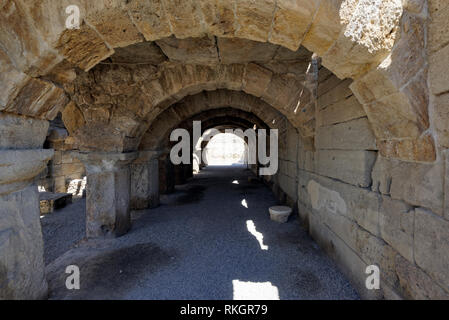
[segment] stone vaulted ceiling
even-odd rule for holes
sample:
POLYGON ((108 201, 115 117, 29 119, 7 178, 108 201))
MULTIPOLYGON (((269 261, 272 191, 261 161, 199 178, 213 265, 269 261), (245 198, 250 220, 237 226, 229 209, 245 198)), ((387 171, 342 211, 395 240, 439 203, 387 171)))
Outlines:
POLYGON ((435 161, 435 147, 428 114, 427 66, 425 56, 425 19, 421 3, 391 0, 372 3, 366 0, 308 0, 220 1, 198 0, 176 1, 172 0, 54 1, 32 1, 15 0, 2 3, 0 13, 0 61, 1 81, 4 92, 0 102, 1 111, 43 119, 52 119, 65 107, 67 124, 78 126, 78 132, 73 138, 83 149, 105 149, 95 144, 112 135, 110 150, 125 151, 133 149, 147 126, 160 110, 187 95, 219 88, 243 91, 261 98, 284 114, 304 136, 313 136, 314 106, 310 105, 310 86, 297 78, 306 65, 299 60, 286 69, 286 63, 299 48, 299 56, 306 52, 303 47, 319 56, 323 65, 339 77, 355 79, 351 88, 363 106, 375 133, 380 152, 385 156, 407 160, 435 161), (79 6, 82 20, 79 29, 67 29, 65 7, 70 4, 79 6), (116 89, 124 89, 124 81, 129 85, 125 92, 134 95, 135 102, 121 95, 114 96, 113 104, 106 96, 99 97, 96 90, 101 89, 112 97, 116 89), (129 72, 137 65, 130 65, 128 61, 140 61, 139 70, 129 72), (95 83, 99 77, 102 81, 109 77, 110 85, 108 89, 104 83, 95 83), (137 94, 140 89, 147 95, 143 98, 137 94))

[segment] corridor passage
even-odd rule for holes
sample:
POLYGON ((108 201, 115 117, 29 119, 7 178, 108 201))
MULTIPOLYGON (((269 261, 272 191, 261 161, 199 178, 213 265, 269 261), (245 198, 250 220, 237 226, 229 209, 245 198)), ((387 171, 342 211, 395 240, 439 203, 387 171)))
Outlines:
POLYGON ((269 220, 268 207, 278 203, 270 189, 254 177, 250 171, 241 166, 223 167, 206 167, 184 185, 176 187, 176 192, 162 197, 161 206, 156 209, 133 212, 133 222, 131 231, 124 236, 114 239, 83 241, 82 237, 85 215, 85 201, 79 201, 42 219, 48 277, 52 299, 314 299, 358 299, 357 294, 335 265, 308 236, 295 216, 290 217, 289 223, 281 224, 269 220), (76 265, 80 268, 81 290, 68 290, 65 285, 68 275, 64 271, 68 265, 76 265))

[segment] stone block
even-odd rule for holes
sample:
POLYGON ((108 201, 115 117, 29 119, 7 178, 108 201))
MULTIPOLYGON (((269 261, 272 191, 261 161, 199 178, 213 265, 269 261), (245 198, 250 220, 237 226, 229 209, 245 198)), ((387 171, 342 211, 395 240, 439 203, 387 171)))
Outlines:
POLYGON ((17 115, 0 113, 0 149, 27 149, 42 148, 42 147, 47 135, 49 125, 49 121, 43 120, 35 119, 17 115))
POLYGON ((273 22, 273 13, 275 9, 275 2, 270 0, 260 0, 256 1, 248 0, 242 0, 235 3, 235 11, 236 23, 240 26, 236 30, 235 36, 239 37, 262 42, 267 42, 271 30, 271 26, 273 22))
MULTIPOLYGON (((348 222, 355 222, 356 223, 376 236, 380 234, 379 229, 379 208, 381 201, 378 194, 344 183, 303 171, 300 171, 298 178, 298 199, 307 206, 321 213, 324 219, 328 216, 340 215, 345 217, 348 221, 328 219, 328 226, 334 230, 332 221, 344 224, 348 224, 348 222)), ((349 238, 347 244, 351 243, 349 238)))
POLYGON ((436 282, 418 267, 404 258, 400 255, 397 255, 395 261, 396 271, 399 281, 399 285, 404 298, 408 299, 423 300, 437 300, 441 299, 445 300, 449 300, 449 293, 446 291, 436 282))
POLYGON ((413 253, 414 228, 415 218, 413 207, 401 201, 393 200, 389 197, 383 196, 379 212, 379 219, 380 235, 385 241, 405 258, 411 262, 414 262, 413 253))
POLYGON ((40 211, 41 215, 52 213, 56 210, 63 208, 68 205, 72 203, 72 194, 66 193, 59 193, 43 192, 39 192, 40 211))
POLYGON ((328 149, 351 150, 375 150, 377 149, 374 135, 367 117, 358 119, 329 126, 321 127, 317 128, 315 144, 317 149, 328 149))
POLYGON ((164 1, 163 4, 170 23, 171 29, 176 37, 181 39, 189 37, 197 37, 204 33, 204 30, 201 25, 203 20, 202 17, 201 7, 193 0, 188 0, 183 2, 173 1, 164 1))
POLYGON ((84 163, 87 172, 86 225, 86 234, 88 238, 109 237, 117 237, 126 233, 131 226, 130 209, 130 168, 129 164, 137 157, 137 153, 89 153, 73 152, 72 155, 78 158, 84 163))
POLYGON ((317 95, 320 96, 330 91, 340 84, 343 80, 339 79, 339 78, 332 74, 330 76, 322 81, 319 81, 318 84, 317 91, 317 95))
POLYGON ((317 101, 319 109, 323 109, 328 106, 344 100, 353 95, 352 91, 349 87, 352 82, 352 80, 348 79, 343 81, 339 84, 333 89, 329 91, 318 97, 317 101))
POLYGON ((444 216, 446 220, 449 220, 449 151, 445 151, 444 155, 445 161, 445 167, 444 186, 444 216))
POLYGON ((431 17, 430 22, 428 26, 428 47, 430 52, 434 52, 440 49, 445 45, 449 43, 449 24, 447 20, 449 13, 449 7, 445 7, 440 10, 431 13, 431 17))
POLYGON ((272 29, 269 41, 272 43, 281 45, 295 51, 298 48, 317 9, 317 3, 314 1, 301 0, 297 1, 280 0, 276 2, 276 11, 275 9, 272 25, 272 29))
POLYGON ((163 7, 162 0, 157 0, 149 2, 144 2, 133 0, 128 3, 128 9, 133 21, 144 36, 147 41, 153 41, 162 38, 168 37, 172 34, 170 29, 170 25, 168 15, 163 7))
POLYGON ((365 272, 367 265, 355 251, 351 248, 337 235, 325 225, 321 222, 320 217, 313 213, 310 217, 310 234, 318 243, 330 256, 337 264, 345 275, 351 282, 361 297, 365 299, 378 299, 382 298, 382 293, 378 290, 367 290, 365 284, 366 278, 366 274, 365 272))
POLYGON ((295 200, 297 198, 296 185, 295 178, 293 178, 281 173, 279 173, 279 185, 284 192, 291 198, 295 200))
POLYGON ((320 56, 324 55, 336 40, 342 28, 340 15, 339 12, 341 4, 340 2, 328 1, 321 2, 313 20, 313 22, 303 40, 302 45, 306 47, 309 50, 315 52, 320 56))
POLYGON ((266 62, 272 60, 274 56, 278 51, 278 47, 268 43, 254 41, 238 38, 217 38, 217 44, 220 55, 220 59, 221 63, 228 64, 237 63, 266 62))
POLYGON ((125 47, 140 42, 144 40, 142 35, 134 24, 126 9, 120 6, 112 7, 106 6, 95 12, 91 12, 84 18, 101 36, 111 47, 125 47))
POLYGON ((87 213, 86 222, 87 227, 86 234, 88 238, 107 237, 116 237, 125 234, 129 229, 131 225, 130 216, 130 183, 129 168, 123 168, 112 171, 107 171, 89 174, 87 176, 87 188, 86 209, 87 213))
POLYGON ((427 133, 422 136, 417 138, 392 139, 390 140, 377 140, 377 144, 380 154, 384 157, 388 158, 414 162, 434 162, 436 159, 436 148, 434 139, 430 133, 427 133))
POLYGON ((146 162, 140 163, 133 163, 131 166, 131 209, 137 210, 157 207, 159 204, 159 167, 157 159, 153 159, 146 162))
POLYGON ((366 113, 361 105, 355 96, 351 96, 344 100, 339 101, 334 104, 328 106, 324 109, 320 110, 317 116, 318 126, 326 126, 330 125, 344 122, 360 118, 366 116, 366 113))
POLYGON ((354 151, 332 150, 318 150, 316 153, 316 169, 319 174, 346 182, 361 187, 369 187, 371 184, 371 171, 377 158, 377 153, 372 151, 354 151))
POLYGON ((438 283, 449 292, 449 221, 443 219, 435 215, 431 212, 420 208, 415 208, 415 222, 414 253, 416 264, 428 274, 438 283))
POLYGON ((82 24, 80 29, 65 30, 60 36, 56 45, 56 49, 71 63, 86 71, 88 71, 101 61, 112 55, 114 52, 112 48, 109 48, 99 34, 85 24, 82 24))
POLYGON ((449 107, 448 109, 449 103, 449 93, 448 93, 433 97, 433 104, 434 114, 433 118, 434 124, 435 129, 438 136, 438 141, 439 145, 443 148, 449 148, 449 107))
POLYGON ((397 252, 383 240, 360 228, 357 229, 356 244, 356 250, 360 255, 363 261, 368 265, 377 265, 381 272, 381 278, 391 286, 395 285, 398 279, 395 270, 395 259, 397 252))
POLYGON ((0 195, 0 284, 0 300, 15 299, 47 299, 47 283, 45 277, 45 267, 43 257, 43 244, 40 220, 39 219, 39 207, 38 192, 35 185, 7 195, 0 195))
POLYGON ((442 163, 429 164, 413 163, 379 157, 372 172, 373 184, 373 190, 377 192, 379 191, 384 194, 390 194, 393 200, 402 200, 412 205, 425 207, 429 208, 436 213, 443 215, 443 187, 444 183, 443 179, 444 173, 442 163))
POLYGON ((449 91, 449 45, 446 46, 433 54, 429 58, 429 65, 430 81, 429 83, 431 92, 436 95, 449 91))
POLYGON ((219 62, 218 53, 214 38, 205 37, 199 38, 178 39, 171 37, 156 41, 157 45, 161 48, 165 55, 172 61, 176 61, 185 63, 200 64, 216 64, 219 62))
POLYGON ((0 195, 3 194, 19 190, 28 185, 40 172, 46 168, 48 160, 53 156, 53 150, 49 149, 32 149, 30 150, 0 150, 0 166, 2 169, 0 172, 0 195))

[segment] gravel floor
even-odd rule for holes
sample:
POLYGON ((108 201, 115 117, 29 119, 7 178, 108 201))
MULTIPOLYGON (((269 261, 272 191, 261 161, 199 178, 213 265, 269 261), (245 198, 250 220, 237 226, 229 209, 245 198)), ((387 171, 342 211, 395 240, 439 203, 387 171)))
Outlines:
POLYGON ((125 236, 115 239, 78 242, 83 236, 85 202, 80 201, 43 219, 46 262, 52 262, 46 267, 52 299, 230 299, 242 297, 253 298, 308 299, 358 299, 358 295, 336 267, 308 236, 294 216, 287 224, 279 224, 269 220, 268 207, 277 203, 270 190, 258 181, 248 181, 249 172, 241 168, 208 167, 185 185, 179 186, 174 194, 162 197, 162 205, 157 209, 133 212, 133 229, 125 236), (79 265, 81 272, 81 290, 68 291, 65 287, 65 267, 72 264, 79 265), (259 241, 260 233, 264 238, 259 241))
POLYGON ((83 199, 69 205, 62 209, 58 210, 53 213, 41 217, 41 222, 44 241, 44 260, 46 264, 48 264, 67 251, 84 238, 85 234, 85 200, 83 199))

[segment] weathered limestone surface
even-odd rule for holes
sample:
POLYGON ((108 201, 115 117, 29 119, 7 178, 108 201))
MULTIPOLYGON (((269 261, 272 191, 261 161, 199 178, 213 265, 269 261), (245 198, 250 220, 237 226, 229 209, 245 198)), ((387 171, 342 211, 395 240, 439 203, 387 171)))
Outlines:
POLYGON ((448 80, 449 82, 449 76, 445 70, 447 70, 447 66, 449 62, 449 45, 443 48, 429 57, 429 61, 430 67, 429 72, 431 73, 430 82, 430 89, 433 94, 437 95, 448 91, 449 89, 448 80))
POLYGON ((131 208, 135 210, 150 208, 154 208, 159 206, 159 163, 158 159, 159 152, 144 151, 140 151, 138 157, 131 165, 131 208))
MULTIPOLYGON (((381 200, 377 194, 365 190, 359 189, 354 186, 314 174, 308 173, 304 171, 300 171, 298 177, 299 180, 298 193, 299 200, 304 204, 320 212, 325 216, 329 216, 322 221, 329 221, 329 226, 333 228, 339 223, 350 226, 343 220, 338 218, 337 214, 347 218, 345 219, 356 223, 375 235, 379 235, 380 231, 379 226, 379 205, 381 200)), ((350 237, 350 232, 348 233, 342 233, 341 237, 347 237, 350 244, 355 238, 350 237)))
MULTIPOLYGON (((234 65, 222 69, 217 67, 193 66, 186 68, 176 65, 166 71, 158 80, 158 84, 149 84, 141 80, 143 92, 127 91, 128 86, 117 88, 118 82, 113 80, 121 76, 122 71, 133 72, 122 68, 116 70, 110 69, 106 74, 96 77, 96 82, 91 78, 86 82, 93 86, 104 76, 101 82, 105 89, 89 93, 88 97, 81 93, 87 90, 86 83, 79 87, 80 93, 74 96, 76 102, 84 116, 85 122, 79 117, 79 113, 75 112, 80 119, 75 123, 83 123, 75 132, 74 137, 79 146, 86 149, 103 148, 115 150, 133 150, 139 142, 139 136, 145 132, 149 122, 153 120, 165 107, 160 108, 151 104, 152 102, 165 104, 165 101, 175 101, 181 98, 184 94, 181 89, 182 96, 178 98, 173 95, 179 90, 180 86, 200 88, 219 87, 225 87, 231 89, 242 88, 242 73, 249 74, 249 69, 245 71, 245 67, 234 65), (112 104, 119 91, 129 109, 111 113, 112 104), (184 75, 183 80, 178 77, 177 72, 184 75), (112 96, 104 92, 115 92, 112 96), (136 97, 140 98, 136 106, 136 97), (120 131, 110 128, 120 128, 120 131), (108 131, 107 135, 104 131, 108 131)), ((292 77, 282 84, 288 85, 284 92, 290 90, 296 93, 299 83, 292 77)), ((224 97, 229 104, 244 105, 242 101, 234 100, 232 98, 224 97)), ((259 112, 265 112, 267 117, 274 112, 267 113, 258 106, 252 109, 259 112)), ((278 109, 285 104, 284 100, 275 101, 278 109)), ((272 122, 275 118, 270 118, 267 122, 272 122)), ((256 101, 250 101, 254 107, 256 101)), ((281 109, 283 113, 291 112, 281 109)), ((127 75, 128 80, 131 75, 127 75)))
MULTIPOLYGON (((277 60, 275 46, 263 42, 281 45, 295 51, 302 45, 324 57, 322 62, 340 77, 355 77, 370 90, 387 91, 389 98, 376 109, 364 100, 370 120, 379 139, 386 133, 392 136, 385 139, 407 138, 413 147, 434 153, 429 138, 417 142, 417 132, 421 133, 428 128, 426 93, 409 80, 419 72, 425 73, 424 51, 425 5, 392 0, 373 3, 366 1, 281 1, 265 0, 257 3, 249 0, 244 2, 191 0, 183 2, 163 1, 142 2, 117 0, 92 2, 84 0, 55 2, 46 0, 36 3, 17 1, 3 8, 4 21, 1 28, 8 30, 0 40, 3 48, 8 48, 5 59, 9 75, 13 76, 7 88, 14 92, 23 86, 24 76, 50 75, 57 80, 62 78, 58 76, 73 72, 74 65, 88 71, 118 50, 114 62, 124 62, 121 47, 132 45, 141 48, 143 40, 158 41, 172 59, 177 61, 177 56, 191 56, 192 50, 199 53, 198 59, 191 62, 240 62, 259 61, 250 54, 277 60), (70 30, 65 29, 66 14, 64 9, 69 3, 80 7, 82 21, 80 29, 70 30), (381 114, 388 115, 389 105, 395 105, 400 110, 392 110, 397 118, 401 114, 403 119, 379 127, 381 114), (257 40, 249 46, 238 44, 248 40, 257 40), (414 103, 418 93, 424 103, 414 103), (17 68, 16 72, 11 69, 8 60, 17 68), (182 40, 167 40, 170 35, 182 40), (375 77, 360 77, 368 72, 375 77), (386 80, 372 82, 373 78, 386 80), (199 46, 191 45, 199 40, 199 46), (398 100, 408 101, 397 104, 398 100)), ((275 91, 285 82, 285 77, 275 77, 266 88, 262 80, 258 85, 259 89, 249 88, 247 92, 268 91, 264 98, 278 108, 291 112, 296 109, 297 103, 306 100, 300 109, 309 108, 307 98, 275 91), (272 95, 285 98, 279 101, 270 101, 272 95), (284 101, 290 96, 292 101, 284 101)), ((33 78, 26 90, 31 86, 41 98, 45 92, 46 105, 63 105, 67 102, 59 87, 33 78)), ((121 111, 121 121, 112 118, 111 126, 121 125, 126 135, 111 140, 120 145, 119 140, 134 135, 140 119, 124 120, 131 114, 121 111)), ((236 77, 226 87, 237 90, 240 85, 236 79, 240 76, 237 68, 223 71, 236 77)), ((8 110, 35 116, 34 110, 18 110, 29 102, 14 104, 8 110)), ((171 100, 177 91, 172 91, 169 97, 162 97, 149 89, 149 100, 171 100)), ((203 90, 198 83, 179 87, 183 93, 203 90)), ((396 152, 390 147, 387 151, 394 157, 406 158, 416 155, 396 152)), ((301 122, 307 135, 313 125, 309 119, 301 122)), ((269 68, 278 70, 284 64, 270 62, 269 68)), ((131 151, 125 145, 108 151, 131 151)), ((107 131, 111 129, 100 122, 93 125, 107 131)), ((98 110, 106 119, 110 113, 105 110, 98 110)), ((130 101, 127 105, 140 105, 141 101, 130 101)), ((288 117, 294 124, 297 119, 291 113, 288 117)), ((145 114, 150 108, 136 107, 145 114)), ((436 157, 428 156, 422 161, 432 161, 436 157)), ((104 138, 97 132, 95 141, 104 138)), ((209 89, 216 85, 209 83, 204 85, 209 89)), ((357 90, 360 97, 364 95, 364 90, 357 90)), ((156 82, 145 89, 161 85, 156 82)), ((58 110, 55 106, 49 118, 58 110)), ((81 129, 78 134, 88 136, 81 129)), ((223 82, 218 81, 218 87, 223 87, 223 82)), ((184 69, 180 73, 188 74, 184 69)), ((137 143, 130 137, 131 143, 137 143)))
POLYGON ((355 97, 356 96, 352 96, 344 100, 328 106, 324 110, 320 110, 317 116, 318 126, 326 126, 340 123, 364 117, 366 114, 362 107, 355 97))
MULTIPOLYGON (((429 94, 427 86, 427 71, 425 31, 426 26, 425 13, 421 12, 404 11, 401 18, 400 27, 400 38, 394 46, 389 56, 380 64, 354 82, 351 88, 363 105, 372 125, 378 140, 377 144, 382 155, 392 158, 396 158, 411 161, 433 162, 436 158, 436 152, 433 138, 429 135, 423 135, 429 127, 429 94)), ((413 10, 419 8, 426 10, 422 6, 415 6, 413 10)))
POLYGON ((278 174, 278 179, 279 187, 294 201, 296 201, 297 197, 296 179, 289 176, 280 172, 278 174))
POLYGON ((0 113, 0 149, 6 149, 10 148, 19 149, 26 149, 41 148, 46 137, 49 125, 48 121, 19 116, 12 114, 8 114, 0 113))
POLYGON ((379 226, 381 239, 382 238, 395 249, 404 257, 408 260, 413 263, 414 259, 413 254, 413 249, 415 217, 415 213, 412 207, 401 201, 397 201, 383 195, 379 213, 379 226))
POLYGON ((438 135, 438 142, 440 147, 445 148, 449 148, 449 111, 447 107, 449 104, 449 93, 448 93, 437 96, 435 96, 433 101, 434 113, 434 123, 435 129, 438 135))
POLYGON ((0 150, 0 166, 2 169, 0 172, 0 194, 7 194, 11 192, 20 190, 26 186, 45 168, 48 161, 53 155, 53 150, 49 149, 44 150, 38 149, 34 149, 30 150, 0 150))
POLYGON ((366 118, 362 118, 358 119, 329 126, 321 127, 317 129, 315 144, 317 149, 330 149, 353 150, 376 150, 376 144, 374 135, 366 118))
POLYGON ((428 30, 428 47, 430 52, 434 52, 440 49, 444 46, 449 43, 449 38, 448 33, 449 29, 449 25, 447 22, 447 17, 449 14, 449 6, 443 1, 433 0, 429 0, 430 14, 430 20, 428 30), (440 4, 437 6, 436 4, 440 4))
POLYGON ((39 218, 39 205, 38 192, 36 186, 32 186, 6 195, 0 195, 0 299, 43 299, 47 298, 47 284, 45 277, 43 255, 43 243, 40 223, 39 218))
POLYGON ((204 38, 191 38, 179 40, 173 37, 170 38, 162 39, 156 42, 163 52, 171 61, 175 61, 196 64, 194 63, 203 64, 217 64, 219 61, 218 52, 215 39, 206 37, 204 38))
POLYGON ((55 210, 63 208, 67 205, 72 203, 72 194, 66 193, 59 193, 43 192, 39 192, 40 212, 41 215, 51 213, 55 210))
POLYGON ((87 188, 86 209, 87 213, 86 224, 86 234, 88 238, 105 237, 116 237, 125 234, 129 229, 131 225, 130 214, 130 170, 129 163, 133 161, 137 155, 136 153, 122 153, 118 154, 96 153, 84 153, 74 152, 73 156, 78 158, 85 164, 87 173, 87 188))
MULTIPOLYGON (((364 284, 365 274, 355 272, 354 268, 377 263, 382 271, 381 293, 387 298, 394 296, 406 298, 436 299, 449 297, 449 291, 444 283, 447 267, 446 229, 444 220, 421 209, 416 209, 416 219, 413 207, 403 202, 327 178, 300 170, 299 175, 298 202, 300 217, 309 221, 311 234, 330 255, 340 263, 363 297, 367 293, 364 284)), ((366 298, 380 298, 367 295, 366 298)))
POLYGON ((447 271, 449 268, 449 221, 444 220, 428 211, 418 207, 415 211, 415 227, 414 250, 416 264, 425 271, 444 288, 449 292, 449 275, 447 271))
POLYGON ((263 101, 245 93, 227 90, 218 90, 210 92, 204 92, 187 97, 160 114, 153 122, 143 137, 139 147, 142 150, 154 150, 163 145, 166 145, 171 131, 177 127, 182 119, 189 119, 191 126, 193 120, 199 120, 204 121, 212 117, 227 116, 234 116, 241 119, 246 119, 261 127, 268 125, 273 128, 277 128, 282 131, 285 126, 281 114, 263 101), (272 123, 275 121, 276 125, 272 123))
POLYGON ((335 233, 325 225, 322 224, 319 214, 314 213, 309 213, 310 221, 310 234, 318 243, 332 258, 341 268, 344 273, 348 278, 362 297, 366 299, 378 299, 382 298, 382 292, 375 290, 367 290, 365 284, 365 276, 361 277, 364 273, 368 264, 362 260, 360 256, 352 249, 335 233))
POLYGON ((444 168, 445 175, 444 176, 444 216, 448 221, 449 219, 449 151, 446 150, 443 155, 445 163, 444 168))
POLYGON ((70 153, 73 148, 67 141, 69 140, 67 130, 63 128, 63 125, 60 118, 52 122, 45 142, 45 146, 54 150, 53 158, 49 162, 46 171, 41 174, 36 182, 45 191, 57 193, 71 193, 75 199, 77 199, 83 196, 84 190, 83 184, 86 182, 82 180, 85 176, 85 169, 83 164, 77 159, 72 157, 70 153))
POLYGON ((413 138, 386 140, 377 140, 377 144, 380 154, 384 157, 392 159, 398 159, 406 161, 419 162, 426 162, 431 163, 436 160, 436 148, 434 139, 431 134, 427 133, 417 139, 413 138))
POLYGON ((443 216, 443 202, 444 172, 443 163, 428 164, 410 163, 386 159, 379 156, 373 169, 373 190, 389 195, 394 199, 403 200, 412 205, 430 208, 434 212, 443 216))
POLYGON ((430 299, 445 300, 449 299, 449 293, 440 286, 427 274, 415 265, 409 262, 401 256, 397 254, 396 259, 396 268, 401 290, 405 299, 427 300, 430 299))
POLYGON ((316 172, 322 175, 338 179, 351 184, 362 187, 369 187, 371 184, 371 171, 377 158, 377 153, 372 151, 357 151, 335 150, 318 150, 316 154, 316 172))

